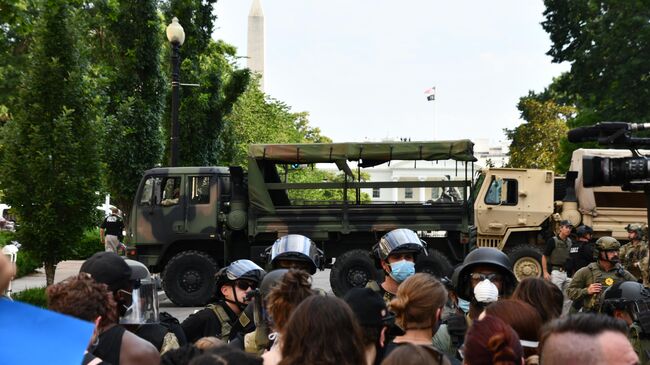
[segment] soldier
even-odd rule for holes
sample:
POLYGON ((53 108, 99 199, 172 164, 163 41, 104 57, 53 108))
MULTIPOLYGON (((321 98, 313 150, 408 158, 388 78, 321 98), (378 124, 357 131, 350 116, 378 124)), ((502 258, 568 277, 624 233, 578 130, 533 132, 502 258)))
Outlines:
POLYGON ((217 302, 191 315, 181 324, 189 342, 193 343, 200 338, 207 336, 215 336, 225 341, 229 339, 233 323, 237 320, 237 317, 247 305, 247 293, 257 288, 266 272, 252 261, 243 259, 235 261, 228 266, 223 268, 216 274, 217 294, 220 298, 217 302))
POLYGON ((575 244, 570 247, 570 262, 567 269, 569 277, 572 277, 579 269, 588 265, 589 263, 594 262, 593 248, 594 244, 592 241, 592 237, 593 231, 591 227, 585 225, 581 225, 576 230, 576 239, 575 244))
POLYGON ((267 261, 270 265, 272 270, 280 268, 288 269, 291 268, 304 270, 312 275, 316 273, 317 269, 322 269, 323 253, 319 250, 311 239, 305 236, 296 234, 290 234, 277 239, 267 252, 267 261))
POLYGON ((563 219, 560 223, 559 233, 547 241, 545 250, 542 259, 542 267, 544 278, 554 283, 560 290, 564 291, 566 286, 569 283, 566 264, 570 257, 570 251, 572 242, 569 236, 573 227, 572 222, 563 219))
POLYGON ((638 278, 643 278, 644 285, 648 285, 647 259, 648 255, 648 244, 643 238, 643 226, 640 224, 629 224, 626 228, 630 242, 621 247, 619 254, 622 266, 632 274, 638 278), (645 266, 645 270, 643 270, 643 266, 645 266))
POLYGON ((613 317, 620 319, 626 322, 629 328, 628 337, 635 351, 639 357, 641 364, 646 364, 650 359, 650 291, 641 284, 636 282, 625 281, 616 284, 606 290, 603 295, 603 303, 601 308, 601 312, 613 317))
POLYGON ((371 281, 365 286, 379 293, 387 304, 396 296, 397 288, 399 284, 415 273, 415 262, 417 255, 422 254, 427 255, 425 246, 421 240, 414 231, 407 229, 396 229, 384 235, 379 242, 372 248, 378 265, 385 272, 385 279, 380 285, 375 281, 371 281))
POLYGON ((599 309, 600 297, 603 291, 618 282, 629 280, 636 281, 635 277, 620 266, 619 261, 619 254, 620 244, 614 237, 600 237, 595 244, 594 254, 597 261, 590 264, 576 272, 566 291, 567 296, 574 301, 582 301, 582 311, 596 311, 599 309))

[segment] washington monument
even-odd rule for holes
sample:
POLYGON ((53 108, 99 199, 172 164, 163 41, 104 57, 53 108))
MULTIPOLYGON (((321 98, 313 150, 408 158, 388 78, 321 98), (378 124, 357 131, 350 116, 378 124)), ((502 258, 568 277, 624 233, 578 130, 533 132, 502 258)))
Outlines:
POLYGON ((253 0, 248 19, 247 60, 247 67, 252 71, 260 76, 260 87, 263 92, 264 88, 264 17, 261 5, 260 0, 253 0))

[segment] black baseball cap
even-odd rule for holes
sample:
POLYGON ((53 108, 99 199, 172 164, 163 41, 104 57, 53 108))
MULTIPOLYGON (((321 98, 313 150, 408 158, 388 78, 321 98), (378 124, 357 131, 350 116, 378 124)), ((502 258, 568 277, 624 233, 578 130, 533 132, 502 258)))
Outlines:
POLYGON ((119 289, 123 289, 127 286, 128 282, 131 278, 132 270, 122 257, 113 252, 99 252, 96 253, 85 261, 80 268, 80 272, 88 273, 96 282, 106 284, 112 292, 119 289))
POLYGON ((566 226, 573 227, 573 224, 568 220, 561 220, 560 222, 560 226, 566 226))
POLYGON ((352 309, 362 327, 380 327, 386 325, 390 325, 390 321, 394 319, 394 315, 387 310, 387 307, 384 301, 380 295, 369 288, 352 288, 344 297, 344 299, 352 309))

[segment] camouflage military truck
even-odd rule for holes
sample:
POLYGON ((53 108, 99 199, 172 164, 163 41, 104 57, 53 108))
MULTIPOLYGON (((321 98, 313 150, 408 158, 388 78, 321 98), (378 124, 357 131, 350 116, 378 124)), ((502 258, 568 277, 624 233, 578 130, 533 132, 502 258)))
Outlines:
POLYGON ((332 268, 330 280, 335 293, 340 295, 353 286, 362 286, 378 275, 369 249, 386 233, 396 228, 408 228, 421 233, 422 239, 428 242, 429 255, 418 264, 418 269, 440 275, 450 275, 451 262, 460 262, 467 252, 472 214, 470 197, 474 164, 473 143, 468 140, 431 142, 357 143, 254 145, 249 147, 247 171, 240 167, 193 167, 157 168, 146 171, 138 188, 129 219, 129 255, 144 263, 155 273, 162 273, 163 287, 168 297, 178 305, 196 306, 206 304, 214 294, 214 276, 218 267, 238 258, 259 259, 277 238, 290 233, 302 234, 311 238, 325 254, 325 265, 332 268), (366 182, 354 179, 349 162, 353 162, 359 171, 393 161, 419 161, 455 160, 462 167, 459 180, 366 182), (423 201, 364 202, 361 198, 361 189, 439 189, 456 192, 453 198, 423 201), (345 176, 342 182, 288 183, 286 171, 292 164, 307 165, 333 163, 345 176), (292 189, 342 189, 343 200, 322 202, 292 201, 288 192, 292 189))
POLYGON ((630 151, 577 149, 573 154, 570 172, 564 177, 556 177, 550 170, 493 168, 480 173, 476 183, 476 198, 474 208, 474 228, 472 232, 473 242, 480 247, 495 247, 506 251, 513 262, 515 275, 520 279, 529 276, 539 276, 541 272, 541 255, 546 239, 553 236, 560 220, 568 219, 576 226, 583 224, 591 226, 594 231, 594 237, 612 236, 623 242, 628 240, 627 232, 625 228, 629 223, 640 223, 647 221, 645 196, 643 192, 634 192, 622 191, 620 187, 608 187, 586 188, 582 186, 582 156, 622 157, 631 155, 630 151))

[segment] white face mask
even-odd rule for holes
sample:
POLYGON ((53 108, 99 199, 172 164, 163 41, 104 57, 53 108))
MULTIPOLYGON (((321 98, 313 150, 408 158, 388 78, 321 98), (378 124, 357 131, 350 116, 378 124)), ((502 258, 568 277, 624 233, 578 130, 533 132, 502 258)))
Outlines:
POLYGON ((487 278, 477 284, 474 288, 474 296, 479 303, 489 303, 497 301, 499 294, 498 289, 495 284, 490 281, 491 280, 487 279, 487 278))

